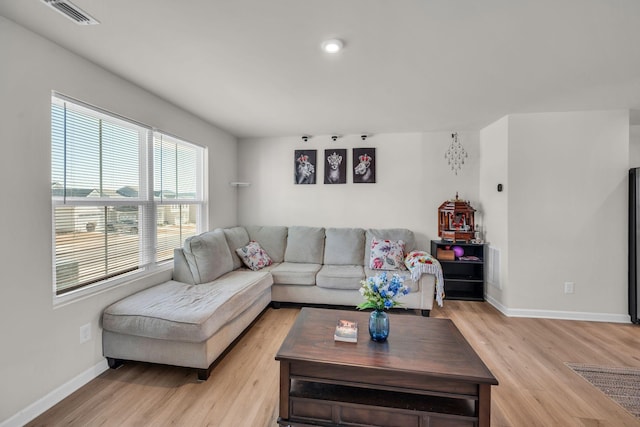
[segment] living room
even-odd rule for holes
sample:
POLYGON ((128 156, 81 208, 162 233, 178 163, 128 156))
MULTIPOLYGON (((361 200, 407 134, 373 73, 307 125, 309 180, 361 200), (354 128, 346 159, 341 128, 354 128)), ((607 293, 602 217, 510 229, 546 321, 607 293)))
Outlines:
MULTIPOLYGON (((25 423, 107 369, 102 353, 100 318, 103 309, 112 302, 171 277, 171 269, 161 269, 151 275, 96 294, 61 301, 52 294, 52 245, 50 135, 50 107, 52 90, 161 129, 208 148, 208 228, 248 224, 342 227, 405 227, 415 231, 419 247, 428 249, 430 240, 437 238, 437 206, 458 194, 477 209, 485 240, 500 253, 499 273, 486 288, 486 300, 506 316, 552 318, 627 323, 627 174, 630 167, 640 166, 640 63, 634 52, 640 14, 637 4, 628 2, 613 8, 599 4, 549 3, 534 11, 555 10, 556 18, 539 27, 523 17, 529 10, 523 7, 505 31, 512 36, 517 23, 526 22, 531 52, 499 44, 495 48, 502 62, 486 63, 480 58, 496 52, 478 47, 474 56, 450 61, 455 51, 438 59, 450 67, 478 69, 476 77, 451 68, 452 80, 434 83, 406 103, 417 108, 430 94, 443 92, 457 104, 445 104, 453 117, 467 112, 465 91, 491 80, 497 85, 503 77, 498 70, 512 62, 549 61, 515 79, 525 90, 509 89, 530 97, 515 109, 501 90, 485 100, 488 106, 503 103, 502 114, 484 115, 481 123, 450 121, 428 130, 379 120, 379 128, 364 128, 363 109, 336 116, 329 114, 336 107, 318 91, 315 98, 300 96, 278 79, 252 95, 286 99, 294 106, 280 114, 267 103, 256 106, 250 91, 236 88, 238 100, 232 106, 216 105, 216 93, 234 92, 226 81, 204 98, 168 99, 148 89, 158 84, 172 85, 172 76, 149 70, 149 80, 133 82, 91 60, 72 52, 80 47, 46 39, 47 25, 73 40, 91 29, 77 27, 39 2, 4 1, 0 3, 0 80, 1 136, 5 149, 0 170, 10 197, 27 204, 19 213, 6 211, 1 227, 5 245, 2 251, 4 281, 0 295, 0 334, 3 338, 1 426, 25 423), (293 182, 294 150, 350 149, 374 146, 377 163, 376 184, 298 185, 293 182), (533 46, 539 31, 549 27, 567 38, 556 40, 569 53, 577 54, 573 69, 555 69, 553 61, 560 57, 538 55, 554 39, 550 36, 533 46), (458 173, 452 172, 444 157, 455 131, 469 156, 458 173), (244 128, 244 132, 232 132, 201 117, 208 108, 225 117, 224 109, 239 110, 247 119, 228 122, 228 128, 244 128), (307 121, 291 123, 288 132, 270 130, 264 123, 272 121, 275 130, 297 109, 309 111, 307 121), (46 26, 18 25, 26 13, 34 13, 46 26), (556 89, 554 99, 537 99, 545 83, 556 89), (78 328, 91 324, 89 342, 79 343, 78 328), (573 75, 575 86, 568 87, 570 80, 555 81, 554 72, 573 75), (574 294, 563 293, 564 282, 575 282, 574 294), (572 31, 560 31, 562 20, 573 24, 572 31), (229 186, 234 181, 249 182, 249 187, 229 186)), ((319 51, 312 65, 323 68, 327 80, 345 77, 336 68, 358 45, 347 21, 324 30, 327 34, 344 29, 345 49, 340 58, 325 58, 319 51)), ((501 21, 496 2, 481 11, 470 4, 462 22, 471 25, 475 13, 483 18, 462 33, 465 43, 490 20, 493 25, 501 21)), ((358 94, 377 106, 371 114, 393 117, 398 106, 382 96, 397 80, 369 96, 359 93, 335 100, 348 106, 358 94)), ((256 54, 254 67, 231 65, 228 73, 241 72, 247 81, 260 81, 260 74, 279 62, 256 54)), ((344 12, 345 19, 358 11, 379 17, 384 13, 357 2, 344 12)), ((98 15, 106 16, 107 3, 77 0, 78 4, 98 15)), ((411 14, 403 7, 386 22, 374 21, 383 28, 411 14)), ((115 50, 127 43, 126 37, 98 47, 115 50)), ((462 28, 438 26, 444 39, 462 28)), ((185 54, 184 67, 199 65, 185 54)), ((319 88, 332 86, 333 81, 322 80, 319 88)), ((315 29, 306 37, 327 35, 315 29)), ((450 23, 458 24, 440 4, 450 23)), ((194 69, 179 79, 201 73, 194 69)), ((376 63, 388 73, 381 57, 376 63)), ((466 11, 460 5, 450 13, 466 11)))

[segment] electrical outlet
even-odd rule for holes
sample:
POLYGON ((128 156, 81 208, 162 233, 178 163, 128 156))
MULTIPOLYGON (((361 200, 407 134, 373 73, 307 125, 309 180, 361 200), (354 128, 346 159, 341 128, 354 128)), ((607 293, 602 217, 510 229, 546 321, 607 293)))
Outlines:
POLYGON ((573 282, 565 282, 564 285, 564 293, 567 294, 572 294, 574 293, 575 283, 573 282))
POLYGON ((90 340, 91 338, 91 322, 80 327, 80 342, 81 344, 86 342, 90 340))

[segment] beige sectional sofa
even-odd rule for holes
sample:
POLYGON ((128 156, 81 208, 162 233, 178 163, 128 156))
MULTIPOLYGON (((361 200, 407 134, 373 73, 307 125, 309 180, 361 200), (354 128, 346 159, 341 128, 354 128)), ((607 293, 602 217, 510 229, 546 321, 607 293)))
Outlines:
MULTIPOLYGON (((200 380, 207 380, 213 363, 271 302, 276 308, 280 303, 321 304, 355 306, 361 302, 360 280, 381 272, 369 268, 371 239, 403 240, 406 253, 415 249, 415 237, 409 229, 381 229, 257 226, 248 226, 214 230, 186 240, 183 248, 174 250, 173 280, 146 289, 113 304, 105 309, 102 317, 103 337, 103 353, 113 369, 126 360, 141 361, 196 368, 200 380), (258 242, 274 263, 257 271, 247 269, 235 250, 246 246, 251 241, 258 242)), ((424 274, 415 282, 407 270, 388 272, 401 274, 411 291, 400 300, 405 308, 419 310, 427 317, 433 305, 435 289, 434 275, 424 274)))

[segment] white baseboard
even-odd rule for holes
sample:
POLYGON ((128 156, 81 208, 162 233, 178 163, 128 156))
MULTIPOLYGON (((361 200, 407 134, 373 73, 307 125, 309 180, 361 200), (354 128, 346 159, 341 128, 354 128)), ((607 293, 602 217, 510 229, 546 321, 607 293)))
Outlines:
POLYGON ((0 423, 0 427, 20 427, 31 421, 98 376, 109 368, 105 358, 101 362, 83 372, 77 376, 54 390, 8 419, 0 423))
POLYGON ((511 309, 503 305, 492 297, 487 295, 486 300, 493 306, 507 317, 545 318, 548 319, 571 320, 592 321, 601 322, 624 323, 631 323, 630 316, 626 315, 607 313, 576 312, 568 311, 541 310, 521 309, 511 309))
POLYGON ((485 300, 499 311, 506 316, 508 316, 507 311, 509 310, 504 306, 500 303, 500 302, 489 295, 485 295, 485 300))

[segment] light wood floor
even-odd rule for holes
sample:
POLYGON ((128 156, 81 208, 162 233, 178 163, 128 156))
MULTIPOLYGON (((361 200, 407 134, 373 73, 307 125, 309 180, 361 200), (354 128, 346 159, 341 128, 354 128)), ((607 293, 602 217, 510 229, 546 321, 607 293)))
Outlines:
MULTIPOLYGON (((565 366, 565 362, 571 362, 640 368, 640 327, 631 325, 538 319, 506 318, 487 303, 446 301, 445 308, 435 308, 431 316, 451 318, 498 379, 501 385, 493 388, 492 401, 492 426, 640 426, 639 421, 565 366)), ((278 310, 268 309, 214 369, 208 382, 198 383, 194 370, 130 362, 117 370, 109 370, 33 421, 29 426, 174 426, 271 427, 276 425, 278 402, 278 363, 273 359, 299 310, 294 308, 283 308, 278 310)))

